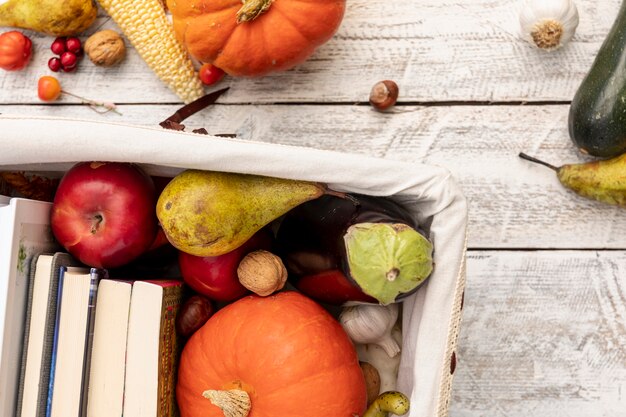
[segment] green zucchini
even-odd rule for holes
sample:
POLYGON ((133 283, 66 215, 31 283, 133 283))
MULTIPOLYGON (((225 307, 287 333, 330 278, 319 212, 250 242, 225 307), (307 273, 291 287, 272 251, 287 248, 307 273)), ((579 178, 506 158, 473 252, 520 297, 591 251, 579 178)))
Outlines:
POLYGON ((624 0, 618 14, 617 18, 600 49, 591 68, 576 93, 571 104, 568 123, 570 137, 576 146, 584 153, 600 157, 613 157, 626 152, 626 0, 624 0))

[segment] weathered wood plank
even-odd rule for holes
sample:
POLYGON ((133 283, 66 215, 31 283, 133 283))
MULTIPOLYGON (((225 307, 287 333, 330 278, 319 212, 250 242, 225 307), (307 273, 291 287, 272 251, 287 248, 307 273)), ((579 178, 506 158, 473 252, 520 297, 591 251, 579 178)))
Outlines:
MULTIPOLYGON (((404 102, 459 101, 515 101, 570 100, 588 69, 619 8, 620 0, 577 0, 581 21, 576 36, 571 44, 557 52, 547 53, 534 49, 519 38, 517 16, 518 0, 476 0, 469 2, 458 0, 413 0, 350 0, 344 20, 335 37, 317 51, 311 59, 294 70, 258 79, 229 79, 222 84, 233 87, 224 100, 231 103, 317 102, 366 102, 373 83, 381 79, 395 79, 401 87, 400 100, 404 102)), ((127 59, 117 68, 101 69, 84 60, 76 73, 59 75, 64 88, 77 94, 89 97, 96 95, 102 100, 124 103, 174 103, 180 101, 163 86, 131 47, 127 59)), ((52 38, 32 34, 35 46, 33 63, 25 71, 0 74, 0 103, 37 103, 36 82, 40 76, 49 73, 46 63, 52 55, 49 49, 52 38)), ((106 17, 101 17, 88 33, 101 28, 116 28, 106 17)))
MULTIPOLYGON (((377 113, 368 106, 217 105, 187 120, 188 130, 204 126, 212 133, 236 133, 240 138, 347 152, 355 152, 398 160, 422 162, 445 166, 453 172, 464 189, 470 204, 469 245, 474 248, 626 248, 626 211, 582 198, 562 188, 552 171, 518 159, 518 152, 523 151, 557 164, 582 160, 568 138, 567 127, 568 106, 472 106, 434 107, 402 106, 387 114, 377 113)), ((150 106, 129 105, 121 107, 122 116, 111 114, 100 116, 83 106, 0 106, 0 112, 96 119, 155 126, 176 110, 178 106, 150 106)), ((84 140, 90 140, 87 131, 84 140)))
POLYGON ((468 278, 450 417, 505 417, 550 416, 621 417, 626 409, 626 279, 626 252, 565 251, 561 252, 543 251, 539 252, 470 252, 468 260, 468 278))

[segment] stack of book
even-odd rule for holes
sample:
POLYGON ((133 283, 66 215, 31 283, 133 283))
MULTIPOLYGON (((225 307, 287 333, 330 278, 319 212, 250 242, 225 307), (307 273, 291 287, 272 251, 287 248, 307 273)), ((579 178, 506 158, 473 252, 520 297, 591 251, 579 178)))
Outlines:
POLYGON ((175 321, 183 294, 182 282, 173 280, 136 281, 111 279, 106 270, 84 267, 57 247, 50 233, 49 220, 50 204, 18 198, 0 198, 0 274, 0 321, 0 415, 11 417, 92 417, 123 416, 130 417, 164 417, 177 415, 174 392, 176 371, 181 345, 175 330, 175 321))

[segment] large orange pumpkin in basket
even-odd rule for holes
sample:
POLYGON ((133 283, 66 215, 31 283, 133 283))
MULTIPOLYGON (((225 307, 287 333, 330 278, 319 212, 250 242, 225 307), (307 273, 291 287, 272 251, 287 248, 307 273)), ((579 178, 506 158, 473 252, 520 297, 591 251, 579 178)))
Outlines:
POLYGON ((225 307, 210 318, 208 322, 191 337, 183 351, 178 374, 177 399, 182 417, 209 417, 246 416, 245 408, 249 408, 249 417, 350 417, 363 414, 366 404, 365 382, 354 347, 339 323, 315 302, 297 292, 283 292, 269 297, 248 296, 225 307))
POLYGON ((285 70, 291 68, 307 59, 317 47, 329 40, 338 28, 343 17, 346 0, 242 0, 180 0, 166 0, 172 15, 174 28, 179 40, 184 44, 191 55, 202 62, 211 63, 233 76, 260 76, 275 71, 285 70))

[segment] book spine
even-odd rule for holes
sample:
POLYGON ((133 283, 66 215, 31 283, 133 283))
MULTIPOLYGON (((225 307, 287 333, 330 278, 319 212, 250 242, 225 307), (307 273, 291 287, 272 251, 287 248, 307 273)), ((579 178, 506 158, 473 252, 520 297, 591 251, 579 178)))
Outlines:
POLYGON ((60 318, 60 311, 63 288, 64 275, 67 267, 61 265, 59 272, 59 280, 57 292, 57 297, 56 314, 53 339, 50 366, 50 372, 46 408, 46 417, 51 417, 53 392, 54 388, 54 380, 56 368, 56 360, 58 344, 58 337, 60 318))
POLYGON ((95 319, 97 295, 99 281, 107 276, 106 271, 93 268, 91 270, 90 290, 89 295, 87 320, 86 329, 86 336, 84 356, 81 386, 80 413, 80 417, 85 417, 87 414, 87 400, 89 384, 89 372, 90 368, 93 344, 93 339, 95 319))
POLYGON ((52 353, 54 345, 56 325, 57 308, 61 308, 58 303, 59 285, 59 279, 62 266, 72 266, 78 264, 68 253, 58 252, 54 254, 51 269, 51 277, 46 316, 45 323, 44 343, 42 353, 38 400, 36 417, 45 417, 48 406, 48 389, 50 382, 50 377, 52 361, 52 353))
POLYGON ((24 392, 24 381, 25 375, 30 332, 31 325, 32 309, 34 285, 35 274, 37 262, 40 254, 35 254, 32 259, 30 266, 28 285, 28 292, 26 308, 26 314, 24 332, 22 355, 20 366, 20 373, 17 398, 16 417, 21 417, 22 413, 22 409, 24 392))
POLYGON ((181 341, 177 334, 175 327, 176 318, 179 312, 183 293, 183 285, 181 285, 163 287, 163 301, 162 305, 159 347, 159 371, 158 396, 157 417, 175 417, 179 416, 175 395, 176 378, 181 350, 181 341))

